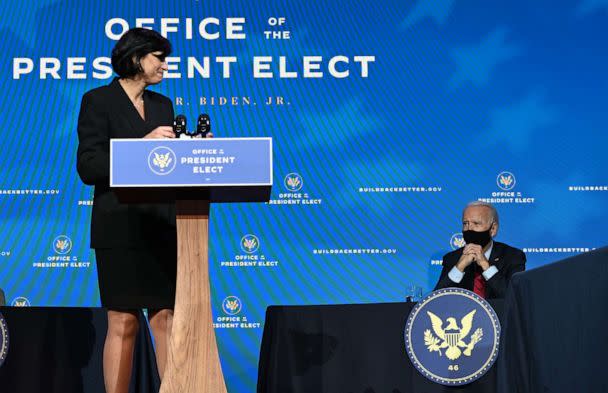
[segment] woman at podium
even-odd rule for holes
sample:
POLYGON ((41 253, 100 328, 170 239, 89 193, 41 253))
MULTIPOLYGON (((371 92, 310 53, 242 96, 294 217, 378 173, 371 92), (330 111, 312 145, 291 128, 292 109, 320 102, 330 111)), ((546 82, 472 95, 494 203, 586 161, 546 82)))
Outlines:
POLYGON ((134 27, 123 35, 112 50, 111 62, 117 77, 108 85, 88 91, 82 98, 78 122, 77 172, 85 184, 94 186, 94 198, 91 222, 91 248, 95 249, 100 293, 102 306, 107 308, 108 326, 103 355, 104 380, 107 393, 128 392, 135 339, 139 328, 138 309, 147 308, 149 320, 155 340, 158 369, 162 379, 167 356, 168 341, 171 329, 175 296, 176 270, 176 221, 174 204, 122 204, 109 186, 109 143, 111 138, 174 138, 172 126, 174 115, 171 99, 146 89, 160 83, 167 68, 166 58, 172 51, 170 42, 155 31, 134 27))

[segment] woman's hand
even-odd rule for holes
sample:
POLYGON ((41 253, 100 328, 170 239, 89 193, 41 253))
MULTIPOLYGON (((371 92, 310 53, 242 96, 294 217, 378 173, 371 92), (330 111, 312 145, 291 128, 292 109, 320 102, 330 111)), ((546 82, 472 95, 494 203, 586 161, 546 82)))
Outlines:
POLYGON ((175 135, 171 126, 159 126, 153 130, 148 134, 144 136, 144 138, 149 139, 156 139, 175 138, 175 135))

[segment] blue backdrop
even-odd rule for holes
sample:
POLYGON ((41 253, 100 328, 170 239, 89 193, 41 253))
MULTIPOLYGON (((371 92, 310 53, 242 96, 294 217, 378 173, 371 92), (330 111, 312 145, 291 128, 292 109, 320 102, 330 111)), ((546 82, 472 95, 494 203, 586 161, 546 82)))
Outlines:
POLYGON ((439 273, 441 256, 460 244, 460 214, 466 202, 479 199, 494 201, 502 218, 498 239, 527 251, 528 269, 606 244, 607 198, 607 62, 608 4, 607 0, 472 1, 446 0, 325 2, 179 1, 28 1, 0 3, 0 114, 3 121, 0 174, 0 285, 13 305, 58 306, 99 306, 94 256, 88 244, 92 189, 82 184, 75 170, 76 122, 82 93, 110 81, 107 57, 124 25, 135 26, 137 20, 157 30, 166 29, 174 47, 168 79, 152 89, 173 98, 176 112, 185 114, 193 125, 199 113, 209 113, 216 136, 269 136, 274 138, 275 160, 272 200, 269 204, 215 205, 212 209, 210 271, 219 347, 229 391, 253 392, 265 307, 271 304, 303 304, 402 301, 410 283, 431 290, 439 273), (220 33, 217 39, 200 35, 199 24, 207 18, 204 33, 220 33))

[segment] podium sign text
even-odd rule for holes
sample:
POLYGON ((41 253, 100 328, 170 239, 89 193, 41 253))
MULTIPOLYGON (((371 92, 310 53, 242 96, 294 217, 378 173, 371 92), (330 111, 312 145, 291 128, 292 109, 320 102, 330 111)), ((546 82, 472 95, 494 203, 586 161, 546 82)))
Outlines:
POLYGON ((272 138, 209 138, 207 139, 111 139, 110 187, 183 187, 226 186, 272 186, 272 138))

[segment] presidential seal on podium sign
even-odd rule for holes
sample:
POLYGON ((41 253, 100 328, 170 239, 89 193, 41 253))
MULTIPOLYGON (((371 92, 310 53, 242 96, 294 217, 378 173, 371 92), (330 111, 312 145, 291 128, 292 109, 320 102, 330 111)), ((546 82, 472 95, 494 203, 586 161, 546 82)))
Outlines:
POLYGON ((407 320, 405 330, 405 339, 406 351, 415 368, 424 376, 434 382, 449 386, 459 386, 468 384, 482 377, 491 367, 497 358, 500 338, 500 323, 494 310, 488 302, 473 292, 458 288, 448 288, 432 292, 414 307, 407 320))
POLYGON ((2 366, 6 358, 8 353, 9 341, 9 336, 8 327, 6 321, 0 312, 0 367, 2 366))

